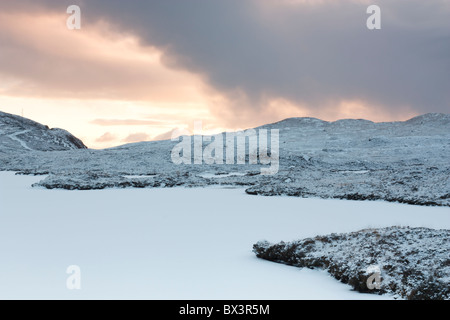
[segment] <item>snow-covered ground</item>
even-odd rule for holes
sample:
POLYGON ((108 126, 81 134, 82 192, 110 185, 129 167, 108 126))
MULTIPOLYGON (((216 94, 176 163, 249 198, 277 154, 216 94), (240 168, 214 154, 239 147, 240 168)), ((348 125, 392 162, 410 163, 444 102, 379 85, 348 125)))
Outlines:
MULTIPOLYGON (((230 150, 222 154, 222 164, 197 163, 193 160, 202 155, 202 151, 195 152, 193 139, 187 140, 187 146, 191 145, 191 163, 178 164, 172 158, 172 153, 181 142, 168 140, 135 143, 102 150, 84 149, 75 137, 64 136, 62 131, 48 129, 44 126, 16 116, 4 116, 0 115, 0 171, 19 171, 31 174, 48 174, 47 178, 37 183, 41 186, 50 188, 87 190, 109 188, 194 186, 199 187, 215 185, 245 187, 248 193, 268 196, 281 195, 357 200, 378 200, 423 205, 450 206, 450 114, 427 114, 400 122, 375 123, 365 120, 348 119, 331 122, 310 118, 290 118, 255 129, 257 138, 261 128, 279 131, 279 147, 270 148, 271 155, 279 154, 279 161, 269 164, 261 164, 262 157, 257 164, 238 164, 238 159, 244 159, 243 151, 238 157, 237 147, 238 139, 231 139, 230 150), (274 175, 261 175, 263 169, 267 170, 271 165, 279 171, 274 175), (24 135, 23 130, 32 130, 24 135)), ((196 137, 203 139, 202 149, 206 156, 211 154, 211 137, 196 137)), ((222 141, 228 141, 228 133, 222 133, 222 141)), ((249 148, 245 148, 245 157, 249 157, 249 148)), ((267 140, 265 134, 261 141, 267 140)))
POLYGON ((291 267, 258 259, 252 252, 252 245, 259 240, 265 239, 271 242, 287 241, 336 232, 348 232, 370 227, 380 227, 396 225, 450 229, 450 208, 415 206, 377 201, 328 200, 312 198, 249 196, 241 189, 226 188, 112 189, 83 191, 51 190, 31 188, 31 184, 40 180, 43 176, 16 176, 11 172, 0 172, 0 298, 113 299, 324 299, 373 299, 388 298, 351 291, 349 286, 338 282, 325 272, 291 267), (81 290, 66 289, 66 267, 77 264, 81 269, 81 290))

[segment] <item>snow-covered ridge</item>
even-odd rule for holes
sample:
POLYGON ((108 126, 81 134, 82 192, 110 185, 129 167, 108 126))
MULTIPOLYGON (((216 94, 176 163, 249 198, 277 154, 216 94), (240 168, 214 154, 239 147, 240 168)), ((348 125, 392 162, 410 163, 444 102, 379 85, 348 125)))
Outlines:
POLYGON ((85 149, 86 147, 83 142, 65 130, 56 128, 49 129, 49 127, 28 119, 18 116, 0 111, 0 152, 7 152, 40 151, 58 151, 76 149, 85 149))
POLYGON ((305 126, 324 127, 329 126, 333 127, 348 126, 377 126, 382 127, 396 125, 405 126, 421 124, 420 125, 434 124, 438 123, 441 125, 450 125, 450 114, 434 113, 429 113, 417 116, 405 121, 385 122, 375 122, 364 119, 342 119, 334 121, 327 121, 316 118, 308 117, 292 117, 273 123, 261 126, 258 128, 281 127, 292 127, 305 126))
POLYGON ((266 241, 261 241, 255 244, 253 249, 258 257, 272 261, 300 267, 325 269, 334 277, 342 282, 350 284, 355 290, 361 292, 382 294, 386 293, 403 298, 414 300, 423 300, 434 299, 439 300, 450 299, 450 258, 448 250, 450 246, 450 230, 439 230, 424 228, 396 227, 368 229, 350 233, 334 234, 285 243, 271 244, 266 241), (379 273, 380 279, 369 279, 375 271, 379 273), (373 286, 373 281, 378 281, 379 288, 373 286))
MULTIPOLYGON (((421 205, 450 206, 450 114, 427 114, 405 121, 375 123, 370 121, 349 119, 329 122, 313 118, 291 118, 259 128, 279 129, 279 172, 272 176, 259 175, 261 165, 190 164, 175 165, 171 158, 171 151, 178 142, 169 140, 134 143, 103 150, 82 149, 53 152, 22 151, 20 144, 16 142, 14 148, 0 149, 0 170, 12 170, 30 174, 48 174, 47 178, 36 184, 47 188, 82 189, 124 188, 131 187, 149 188, 182 186, 199 187, 214 185, 243 186, 250 195, 281 195, 359 200, 382 200, 421 205)), ((12 132, 0 133, 4 138, 12 132)), ((25 128, 18 128, 16 133, 25 128)))

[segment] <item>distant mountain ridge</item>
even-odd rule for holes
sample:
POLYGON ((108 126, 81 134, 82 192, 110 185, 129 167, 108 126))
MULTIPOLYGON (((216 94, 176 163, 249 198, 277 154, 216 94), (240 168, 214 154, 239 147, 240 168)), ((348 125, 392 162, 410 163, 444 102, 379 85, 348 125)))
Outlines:
MULTIPOLYGON (((0 152, 11 151, 63 151, 81 149, 87 149, 87 146, 79 139, 66 130, 58 128, 50 128, 47 126, 26 118, 0 111, 0 152)), ((341 119, 334 121, 327 121, 312 117, 294 117, 288 118, 275 122, 262 125, 254 129, 269 129, 308 128, 306 127, 329 129, 346 128, 350 130, 365 130, 371 127, 411 126, 416 127, 420 125, 430 126, 431 130, 448 125, 450 131, 450 114, 436 113, 429 113, 417 116, 405 121, 381 122, 375 122, 364 119, 341 119)), ((142 143, 142 142, 126 144, 131 145, 142 143)))
POLYGON ((0 111, 0 152, 13 151, 62 151, 87 148, 82 141, 64 129, 54 128, 51 129, 47 126, 23 117, 3 112, 0 111))
MULTIPOLYGON (((279 154, 278 173, 268 176, 260 173, 270 164, 251 164, 246 160, 246 164, 238 164, 236 153, 231 164, 222 164, 190 163, 176 164, 171 157, 172 152, 179 141, 164 140, 133 143, 102 150, 85 149, 84 144, 64 130, 49 129, 32 121, 2 113, 0 117, 0 170, 15 171, 25 174, 47 175, 34 186, 49 188, 88 190, 92 189, 137 187, 142 188, 172 187, 176 186, 201 187, 216 185, 244 188, 249 195, 312 197, 357 200, 380 200, 420 205, 450 206, 450 114, 425 114, 406 121, 386 122, 373 122, 366 120, 345 119, 332 122, 311 118, 291 118, 260 127, 279 130, 279 149, 274 149, 274 154, 279 154), (44 153, 29 150, 48 150, 44 153)), ((206 149, 210 142, 207 138, 202 145, 206 149)), ((244 157, 249 158, 248 147, 244 157)), ((255 130, 257 136, 261 130, 255 130)))
POLYGON ((334 121, 327 121, 312 117, 290 117, 276 122, 263 125, 257 128, 283 127, 300 126, 336 126, 349 125, 347 126, 356 125, 369 125, 380 126, 397 124, 398 125, 425 125, 429 124, 450 125, 450 114, 438 113, 426 113, 409 119, 404 121, 380 122, 375 122, 365 119, 341 119, 334 121))

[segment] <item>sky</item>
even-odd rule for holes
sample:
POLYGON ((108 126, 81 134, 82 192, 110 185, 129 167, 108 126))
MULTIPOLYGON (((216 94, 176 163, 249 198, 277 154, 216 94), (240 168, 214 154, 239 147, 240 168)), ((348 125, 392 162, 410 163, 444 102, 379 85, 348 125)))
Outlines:
POLYGON ((374 121, 405 120, 417 115, 430 112, 450 113, 450 1, 446 0, 215 0, 128 0, 20 0, 12 1, 0 0, 0 110, 21 115, 50 126, 67 129, 91 148, 104 148, 132 142, 170 138, 174 128, 192 128, 195 121, 202 121, 203 133, 244 129, 292 117, 315 117, 330 121, 345 118, 362 118, 374 121), (366 25, 368 5, 377 4, 381 10, 381 30, 369 30, 366 25), (69 30, 65 24, 70 15, 66 12, 68 5, 78 5, 81 10, 81 29, 69 30))

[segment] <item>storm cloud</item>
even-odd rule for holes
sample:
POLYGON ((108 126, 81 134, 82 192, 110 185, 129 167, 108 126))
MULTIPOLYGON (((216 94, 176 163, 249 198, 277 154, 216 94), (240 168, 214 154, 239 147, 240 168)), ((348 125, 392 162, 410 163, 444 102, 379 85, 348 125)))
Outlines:
MULTIPOLYGON (((82 24, 92 24, 105 19, 119 31, 136 35, 142 44, 157 47, 162 53, 162 62, 170 68, 187 70, 200 76, 210 87, 224 95, 228 99, 227 110, 211 108, 218 115, 237 117, 250 117, 272 106, 274 101, 283 101, 291 106, 311 111, 328 110, 346 101, 359 102, 378 111, 394 114, 407 110, 417 113, 450 111, 450 3, 444 0, 356 1, 234 0, 212 1, 208 0, 148 1, 93 0, 89 1, 32 1, 32 10, 65 10, 69 4, 79 4, 82 9, 82 24), (367 8, 372 3, 381 7, 381 30, 368 30, 366 26, 367 8)), ((25 10, 27 1, 20 1, 20 9, 15 1, 4 10, 25 10)))

